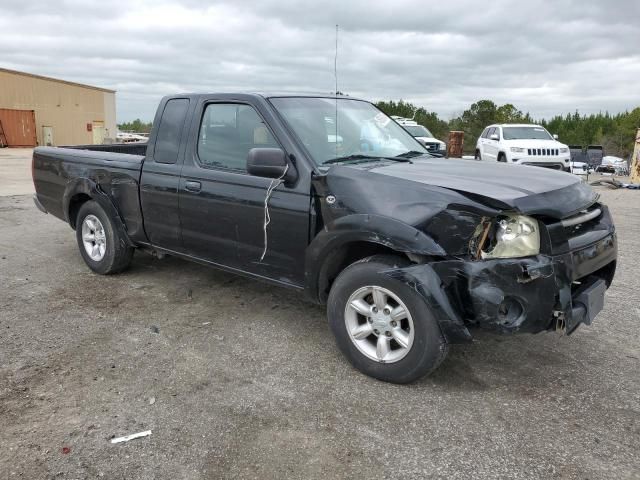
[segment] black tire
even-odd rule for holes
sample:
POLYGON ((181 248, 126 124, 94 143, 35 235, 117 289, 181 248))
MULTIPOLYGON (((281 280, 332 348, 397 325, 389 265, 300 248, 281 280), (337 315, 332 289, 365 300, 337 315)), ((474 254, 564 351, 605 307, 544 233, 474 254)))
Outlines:
POLYGON ((134 251, 133 247, 129 246, 128 242, 115 226, 113 221, 101 206, 96 202, 91 200, 84 203, 79 209, 76 220, 76 237, 80 252, 86 264, 96 273, 105 275, 118 273, 124 270, 130 265, 134 251), (82 229, 83 223, 89 215, 96 216, 104 228, 104 236, 106 244, 104 255, 101 260, 97 261, 92 259, 85 248, 82 236, 82 229))
POLYGON ((497 156, 497 161, 500 162, 505 162, 506 164, 506 157, 504 153, 499 153, 498 158, 497 156))
POLYGON ((475 153, 475 159, 478 160, 482 160, 480 150, 476 150, 475 153))
POLYGON ((355 368, 368 375, 383 381, 402 384, 414 381, 434 371, 441 364, 448 352, 448 345, 437 322, 425 301, 409 286, 380 272, 392 268, 405 266, 410 263, 400 257, 389 255, 376 255, 356 262, 343 270, 333 283, 328 299, 327 310, 329 324, 339 348, 355 368), (393 363, 383 363, 373 360, 360 351, 351 338, 345 322, 345 309, 350 296, 360 288, 372 285, 378 286, 388 290, 401 299, 409 311, 413 320, 414 330, 414 340, 406 356, 393 363))

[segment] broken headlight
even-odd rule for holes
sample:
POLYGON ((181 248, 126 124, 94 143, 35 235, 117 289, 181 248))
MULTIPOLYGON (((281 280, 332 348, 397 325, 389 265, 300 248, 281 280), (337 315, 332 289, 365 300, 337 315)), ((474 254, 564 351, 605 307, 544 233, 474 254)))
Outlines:
POLYGON ((530 217, 522 215, 511 215, 500 218, 496 221, 492 244, 492 248, 488 251, 481 251, 482 258, 510 258, 530 256, 538 254, 540 250, 540 236, 538 222, 534 219, 530 217))

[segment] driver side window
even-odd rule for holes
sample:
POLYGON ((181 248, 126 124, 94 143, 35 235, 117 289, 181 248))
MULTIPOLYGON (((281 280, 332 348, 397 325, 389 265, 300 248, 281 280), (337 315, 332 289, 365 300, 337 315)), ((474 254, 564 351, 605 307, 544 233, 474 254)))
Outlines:
POLYGON ((246 161, 249 150, 253 148, 279 148, 278 144, 268 128, 253 107, 245 104, 221 103, 207 105, 204 113, 199 133, 197 153, 201 164, 206 167, 223 168, 242 172, 246 171, 246 161))

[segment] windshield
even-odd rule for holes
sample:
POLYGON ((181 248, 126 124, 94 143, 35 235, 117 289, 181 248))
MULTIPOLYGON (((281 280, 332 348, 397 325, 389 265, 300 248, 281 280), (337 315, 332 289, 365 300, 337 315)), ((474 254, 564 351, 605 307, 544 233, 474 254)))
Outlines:
POLYGON ((434 138, 431 132, 425 127, 421 125, 406 126, 406 125, 402 127, 409 132, 413 137, 427 137, 434 138))
POLYGON ((283 97, 269 99, 309 152, 316 164, 321 165, 328 161, 345 157, 376 158, 393 157, 411 152, 427 153, 424 147, 394 121, 368 102, 346 99, 318 98, 283 97), (336 109, 338 115, 336 120, 336 109))
POLYGON ((503 136, 504 140, 525 139, 530 139, 553 140, 553 138, 544 128, 540 127, 503 127, 503 136))

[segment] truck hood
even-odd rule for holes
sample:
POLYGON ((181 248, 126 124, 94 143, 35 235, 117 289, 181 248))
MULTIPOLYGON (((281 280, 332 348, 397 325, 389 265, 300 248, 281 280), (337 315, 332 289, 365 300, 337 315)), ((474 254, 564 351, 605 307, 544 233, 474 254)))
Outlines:
MULTIPOLYGON (((474 201, 495 208, 514 210, 522 213, 544 215, 556 218, 563 218, 579 211, 596 201, 598 197, 594 190, 578 177, 568 173, 537 167, 488 162, 480 162, 473 160, 427 158, 414 159, 412 163, 393 163, 367 168, 368 173, 385 176, 389 179, 399 180, 397 186, 399 197, 402 197, 402 184, 406 182, 444 188, 461 194, 474 201)), ((425 191, 425 203, 429 202, 429 195, 425 191)))

